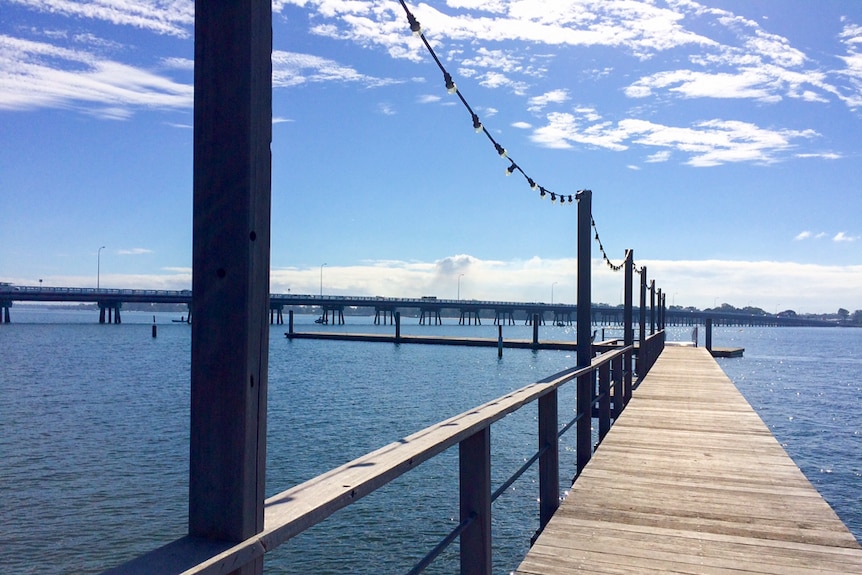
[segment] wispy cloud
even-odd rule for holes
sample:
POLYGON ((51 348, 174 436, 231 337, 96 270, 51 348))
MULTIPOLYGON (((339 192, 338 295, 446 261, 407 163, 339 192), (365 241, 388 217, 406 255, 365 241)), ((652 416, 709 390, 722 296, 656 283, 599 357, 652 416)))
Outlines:
MULTIPOLYGON (((737 162, 770 163, 780 160, 786 152, 794 148, 794 140, 814 138, 817 134, 812 130, 772 130, 761 128, 751 123, 716 119, 698 122, 689 127, 668 126, 640 119, 626 119, 615 123, 599 119, 593 109, 578 113, 551 113, 546 116, 547 124, 535 130, 531 138, 536 143, 549 148, 570 148, 574 143, 617 151, 625 150, 634 145, 650 147, 668 148, 689 156, 687 164, 698 167, 713 166, 737 162)), ((657 156, 655 161, 661 161, 662 156, 657 156)))
POLYGON ((154 252, 149 249, 145 248, 132 248, 128 249, 120 249, 115 252, 119 255, 139 255, 150 254, 154 252))
POLYGON ((129 26, 160 34, 184 38, 191 37, 194 23, 194 2, 190 0, 7 0, 11 3, 22 5, 29 9, 47 13, 58 14, 83 19, 106 22, 117 25, 129 26))
POLYGON ((568 90, 564 89, 557 89, 535 97, 529 98, 527 104, 527 109, 532 112, 537 113, 543 111, 550 103, 560 104, 565 102, 570 99, 568 90))
POLYGON ((842 231, 836 234, 833 238, 833 242, 853 242, 859 240, 861 236, 853 236, 849 235, 842 231))
POLYGON ((273 75, 273 88, 280 88, 292 87, 308 83, 334 82, 349 83, 355 83, 371 88, 401 83, 401 80, 377 77, 360 73, 352 67, 340 64, 333 60, 312 55, 277 50, 272 53, 273 75))
POLYGON ((27 110, 42 108, 73 108, 86 109, 96 115, 111 118, 126 118, 139 109, 189 109, 193 102, 193 85, 178 82, 150 71, 111 60, 103 59, 90 52, 65 48, 42 42, 38 42, 0 35, 0 109, 27 110))

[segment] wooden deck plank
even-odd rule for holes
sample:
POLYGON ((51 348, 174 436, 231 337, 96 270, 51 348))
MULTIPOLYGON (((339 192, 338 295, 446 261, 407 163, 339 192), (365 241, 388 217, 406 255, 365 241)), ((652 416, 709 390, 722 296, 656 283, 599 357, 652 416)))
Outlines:
POLYGON ((710 574, 837 574, 862 573, 862 547, 797 467, 706 350, 688 347, 668 347, 635 393, 634 398, 596 452, 567 497, 515 573, 519 575, 673 573, 710 574))

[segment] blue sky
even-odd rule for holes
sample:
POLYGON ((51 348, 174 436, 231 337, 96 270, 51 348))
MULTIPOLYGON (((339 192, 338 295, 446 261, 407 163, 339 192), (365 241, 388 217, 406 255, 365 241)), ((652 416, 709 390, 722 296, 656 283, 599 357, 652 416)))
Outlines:
MULTIPOLYGON (((450 0, 407 4, 462 93, 490 133, 537 184, 560 195, 591 188, 595 222, 607 254, 618 263, 628 247, 668 296, 668 304, 711 307, 718 303, 815 313, 862 309, 862 169, 862 2, 815 1, 450 0)), ((508 161, 500 158, 455 95, 447 94, 442 76, 396 0, 274 0, 272 292, 318 293, 322 269, 326 294, 457 297, 480 299, 542 301, 575 302, 576 206, 541 200, 520 173, 505 177, 508 161)), ((185 289, 191 285, 193 2, 189 0, 0 0, 0 280, 26 285, 95 286, 98 266, 101 287, 185 289)), ((594 301, 619 304, 624 279, 604 266, 594 244, 594 301)))

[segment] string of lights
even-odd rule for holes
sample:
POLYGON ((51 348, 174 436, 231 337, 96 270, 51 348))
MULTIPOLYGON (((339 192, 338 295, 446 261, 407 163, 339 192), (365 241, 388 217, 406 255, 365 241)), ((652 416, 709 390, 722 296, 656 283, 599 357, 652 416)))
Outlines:
POLYGON ((620 271, 624 269, 625 263, 615 264, 611 261, 606 252, 601 241, 594 219, 591 215, 591 225, 594 231, 594 238, 598 246, 604 261, 612 271, 620 271))
MULTIPOLYGON (((409 9, 404 0, 399 1, 405 12, 412 33, 421 40, 442 73, 446 90, 450 94, 457 95, 464 107, 470 115, 474 130, 478 133, 484 133, 500 157, 510 163, 505 172, 505 176, 511 176, 516 170, 524 177, 531 190, 539 192, 539 198, 544 199, 549 196, 553 204, 559 198, 561 205, 576 203, 578 194, 573 195, 559 194, 551 191, 537 183, 514 159, 510 157, 506 149, 494 138, 481 121, 478 115, 470 105, 439 58, 426 37, 419 22, 409 9)), ((620 271, 624 269, 626 263, 614 264, 609 258, 600 239, 595 222, 591 214, 591 224, 595 233, 595 239, 601 252, 603 260, 612 271, 620 271)), ((645 267, 639 267, 632 263, 634 271, 641 274, 645 271, 645 267)))
POLYGON ((524 171, 522 167, 509 156, 507 151, 492 135, 485 127, 476 113, 467 101, 455 83, 451 75, 446 69, 425 36, 420 24, 407 6, 404 0, 399 0, 406 14, 411 30, 415 36, 421 39, 426 48, 443 74, 445 86, 448 93, 457 95, 471 117, 474 130, 478 133, 484 133, 494 148, 497 154, 503 159, 509 161, 509 165, 506 169, 505 173, 508 177, 516 171, 522 174, 532 191, 538 192, 541 199, 550 198, 553 204, 559 199, 561 205, 575 203, 576 195, 559 194, 551 191, 540 185, 524 171))

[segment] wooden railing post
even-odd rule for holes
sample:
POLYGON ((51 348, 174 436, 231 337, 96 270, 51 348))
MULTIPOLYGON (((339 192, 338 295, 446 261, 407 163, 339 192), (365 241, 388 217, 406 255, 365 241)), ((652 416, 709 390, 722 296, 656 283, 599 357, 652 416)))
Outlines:
POLYGON ((491 484, 490 427, 485 427, 459 443, 460 489, 460 521, 472 518, 472 523, 460 534, 460 557, 461 575, 490 575, 492 571, 491 550, 491 484))
POLYGON ((559 487, 559 451, 558 428, 558 391, 554 390, 538 399, 538 436, 539 450, 545 450, 538 460, 539 470, 540 524, 539 531, 543 529, 555 512, 559 505, 560 494, 559 487))
MULTIPOLYGON (((577 264, 577 367, 585 367, 590 365, 592 358, 591 325, 591 244, 592 240, 591 227, 591 190, 578 191, 577 264)), ((577 461, 576 478, 591 458, 592 450, 592 433, 591 429, 592 401, 594 390, 594 372, 577 377, 577 412, 580 417, 576 425, 576 455, 577 461)))
POLYGON ((639 379, 643 377, 644 373, 646 346, 645 348, 646 336, 646 302, 647 280, 647 266, 641 267, 640 282, 639 317, 639 347, 637 359, 637 374, 639 379))
POLYGON ((656 294, 655 281, 654 279, 650 280, 650 284, 649 288, 650 292, 650 335, 655 334, 656 328, 656 303, 655 298, 656 294))
MULTIPOLYGON (((630 249, 626 252, 624 276, 624 345, 627 347, 633 346, 634 342, 633 317, 633 299, 634 259, 633 250, 630 249)), ((625 354, 624 365, 624 374, 625 382, 623 395, 621 396, 620 413, 625 404, 626 406, 631 398, 632 370, 632 353, 630 351, 625 354)))
POLYGON ((612 375, 613 393, 614 399, 613 403, 614 407, 613 417, 614 421, 619 418, 626 404, 626 392, 625 387, 626 371, 624 367, 626 358, 628 354, 626 353, 617 357, 612 360, 612 375))
MULTIPOLYGON (((263 530, 264 516, 269 328, 267 321, 269 299, 272 97, 272 9, 270 0, 234 0, 218 2, 195 1, 195 14, 192 322, 189 493, 189 536, 240 543, 263 530)), ((234 572, 243 574, 262 573, 262 557, 234 572)))
POLYGON ((598 408, 599 430, 599 444, 602 441, 610 429, 611 425, 610 377, 610 362, 605 362, 599 368, 599 404, 598 408))

